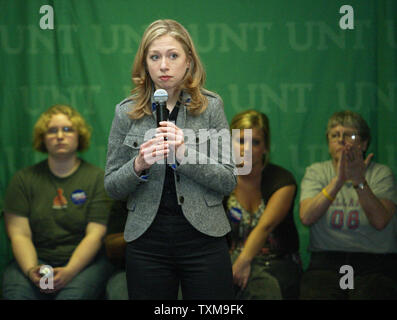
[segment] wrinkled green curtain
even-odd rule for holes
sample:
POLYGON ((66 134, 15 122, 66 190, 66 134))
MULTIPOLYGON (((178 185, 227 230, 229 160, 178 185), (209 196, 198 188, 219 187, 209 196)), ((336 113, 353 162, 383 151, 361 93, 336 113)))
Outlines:
MULTIPOLYGON (((375 160, 388 165, 397 172, 396 124, 397 116, 397 1, 348 1, 354 10, 354 30, 342 30, 338 22, 343 15, 338 11, 345 1, 291 0, 253 0, 183 1, 151 1, 150 5, 143 1, 106 0, 84 1, 0 0, 0 151, 0 210, 8 182, 16 171, 43 159, 46 155, 31 151, 32 128, 40 113, 55 103, 67 103, 78 109, 93 128, 92 146, 82 157, 103 168, 106 158, 107 138, 116 104, 129 94, 131 87, 130 72, 134 56, 143 31, 150 22, 160 18, 178 19, 190 31, 207 71, 207 88, 217 92, 223 97, 228 121, 239 111, 252 108, 265 112, 270 117, 271 131, 271 161, 291 170, 299 183, 308 164, 328 159, 328 152, 324 134, 327 120, 333 112, 347 108, 358 112, 369 122, 373 136, 370 151, 375 153, 375 160), (54 30, 40 29, 40 7, 46 3, 54 8, 54 30)), ((0 272, 12 257, 2 218, 0 224, 0 272)), ((308 231, 298 220, 298 199, 295 205, 295 218, 299 231, 302 257, 306 267, 309 257, 307 251, 308 231)))

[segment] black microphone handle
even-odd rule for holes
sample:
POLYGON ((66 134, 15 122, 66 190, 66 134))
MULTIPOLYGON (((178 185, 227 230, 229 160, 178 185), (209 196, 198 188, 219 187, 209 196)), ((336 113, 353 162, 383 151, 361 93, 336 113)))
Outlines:
POLYGON ((168 121, 169 116, 169 112, 168 110, 165 102, 159 102, 161 103, 156 103, 156 111, 157 123, 157 127, 161 126, 158 124, 162 121, 168 121))

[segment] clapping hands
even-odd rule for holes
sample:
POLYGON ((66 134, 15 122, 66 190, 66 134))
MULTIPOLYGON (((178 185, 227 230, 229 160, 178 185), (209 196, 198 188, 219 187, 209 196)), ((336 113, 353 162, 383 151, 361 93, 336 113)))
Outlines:
POLYGON ((342 183, 350 180, 353 184, 357 185, 365 180, 365 173, 366 169, 369 165, 374 155, 373 153, 370 154, 364 159, 362 151, 359 145, 348 145, 343 146, 339 160, 338 165, 338 180, 342 183))

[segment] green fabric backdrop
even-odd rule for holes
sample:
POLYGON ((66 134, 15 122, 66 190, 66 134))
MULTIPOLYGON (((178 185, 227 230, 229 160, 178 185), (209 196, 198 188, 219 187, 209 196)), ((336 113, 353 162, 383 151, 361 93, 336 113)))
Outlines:
MULTIPOLYGON (((271 160, 292 171, 297 181, 301 181, 306 165, 329 158, 324 133, 327 120, 334 111, 349 108, 362 114, 372 129, 373 138, 370 151, 375 153, 375 160, 388 165, 396 172, 397 166, 396 126, 397 114, 397 1, 354 0, 348 1, 354 10, 354 30, 342 30, 339 26, 340 8, 347 1, 273 0, 152 1, 118 0, 73 1, 1 0, 0 5, 0 151, 0 210, 8 182, 17 170, 43 159, 43 155, 32 151, 31 142, 32 128, 40 113, 55 103, 67 103, 77 108, 93 127, 92 147, 82 157, 103 168, 106 158, 107 138, 116 104, 127 96, 131 87, 130 74, 133 58, 143 31, 150 22, 160 18, 178 19, 191 33, 207 71, 207 88, 217 92, 223 97, 228 121, 236 113, 249 107, 265 112, 270 118, 272 134, 271 160), (48 4, 54 8, 55 21, 54 30, 43 30, 39 28, 40 6, 48 4)), ((0 272, 12 256, 1 219, 0 224, 0 272)), ((298 221, 298 200, 295 206, 295 216, 301 240, 301 251, 305 267, 309 258, 306 249, 308 242, 308 230, 298 221)))

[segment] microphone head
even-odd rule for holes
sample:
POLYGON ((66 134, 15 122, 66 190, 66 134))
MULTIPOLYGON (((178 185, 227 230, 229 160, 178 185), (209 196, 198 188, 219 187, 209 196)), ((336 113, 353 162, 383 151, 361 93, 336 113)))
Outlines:
POLYGON ((154 101, 160 103, 162 103, 167 102, 168 98, 168 94, 166 90, 162 89, 157 89, 154 94, 154 101))

